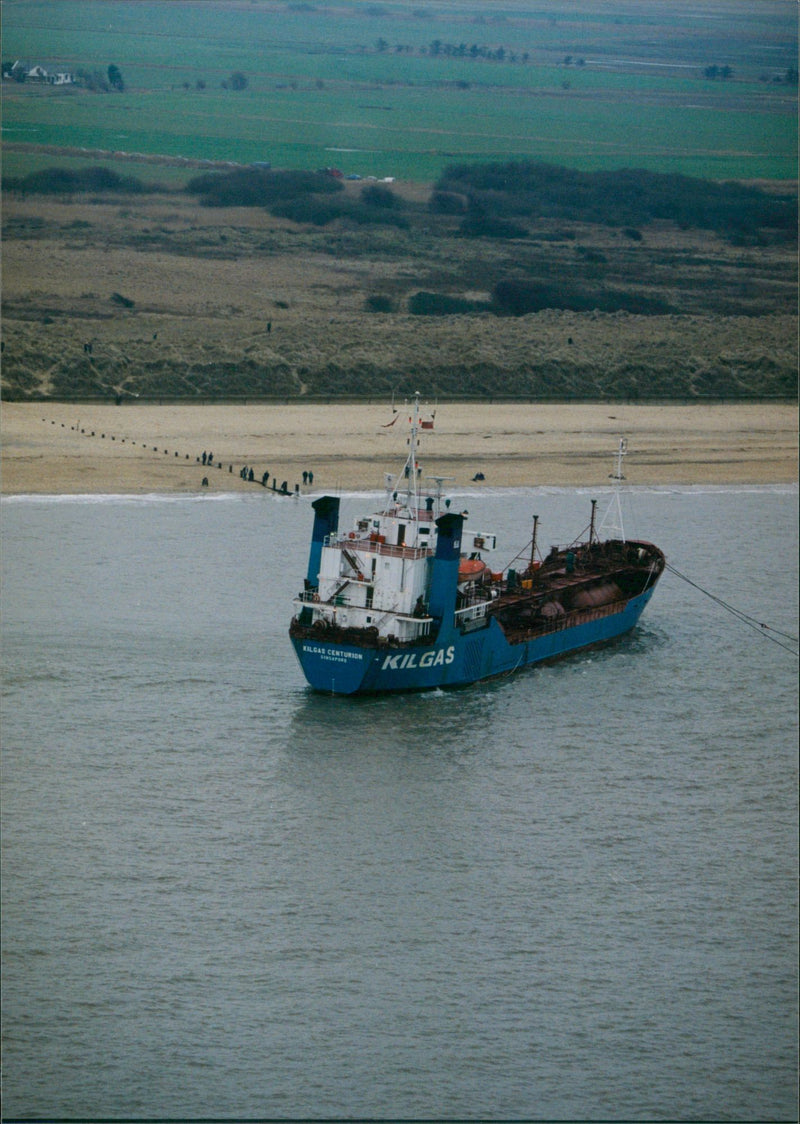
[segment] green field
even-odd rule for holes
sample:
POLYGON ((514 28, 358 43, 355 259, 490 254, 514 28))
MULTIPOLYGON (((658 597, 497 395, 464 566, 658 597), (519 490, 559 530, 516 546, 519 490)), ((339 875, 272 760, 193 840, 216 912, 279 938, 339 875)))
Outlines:
POLYGON ((96 149, 244 163, 269 160, 273 166, 304 169, 335 165, 345 172, 430 182, 452 162, 533 158, 584 169, 636 167, 714 178, 786 180, 797 177, 797 86, 785 78, 797 64, 796 4, 787 0, 700 0, 696 3, 577 0, 531 4, 482 2, 289 4, 264 0, 186 3, 176 0, 4 0, 3 59, 39 63, 47 68, 106 72, 110 63, 120 67, 126 86, 124 93, 37 88, 3 82, 4 171, 14 176, 42 166, 44 155, 29 146, 96 149), (247 88, 236 92, 221 85, 236 70, 247 75, 247 88), (730 78, 711 80, 703 75, 709 65, 730 67, 730 78))

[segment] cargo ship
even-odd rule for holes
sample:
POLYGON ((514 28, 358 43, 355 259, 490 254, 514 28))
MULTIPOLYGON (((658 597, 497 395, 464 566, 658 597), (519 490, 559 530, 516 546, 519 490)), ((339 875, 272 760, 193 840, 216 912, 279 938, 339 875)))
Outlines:
POLYGON ((324 494, 313 502, 314 520, 304 588, 295 599, 289 634, 303 672, 311 688, 334 696, 463 687, 613 640, 634 628, 649 601, 666 564, 663 552, 650 542, 625 540, 619 496, 626 442, 621 438, 612 473, 617 519, 597 521, 597 501, 592 499, 589 525, 575 541, 540 554, 537 544, 538 518, 534 516, 530 543, 511 566, 497 571, 492 564, 498 542, 493 532, 469 530, 464 512, 455 511, 443 490, 444 478, 434 478, 424 487, 418 460, 420 430, 433 428, 433 420, 421 418, 420 395, 415 396, 409 418, 408 456, 398 476, 387 475, 385 499, 377 511, 356 519, 350 529, 339 529, 339 497, 324 494), (604 539, 599 535, 608 521, 616 534, 604 539))

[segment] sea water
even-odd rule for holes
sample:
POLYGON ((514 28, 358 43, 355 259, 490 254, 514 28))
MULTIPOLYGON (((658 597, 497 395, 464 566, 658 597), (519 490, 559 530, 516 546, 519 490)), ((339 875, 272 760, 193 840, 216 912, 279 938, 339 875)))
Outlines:
MULTIPOLYGON (((797 489, 631 489, 624 508, 626 534, 659 543, 671 564, 720 601, 667 572, 636 632, 610 646, 459 691, 357 699, 319 697, 306 688, 286 631, 305 572, 312 519, 309 498, 281 499, 255 488, 250 496, 17 498, 3 501, 3 1096, 5 1117, 369 1117, 794 1120, 797 1091, 797 657, 785 634, 797 635, 797 489), (726 604, 779 631, 769 632, 731 615, 726 604)), ((493 569, 512 563, 538 513, 540 546, 570 541, 588 524, 590 492, 554 489, 454 495, 474 528, 499 535, 493 569)), ((343 522, 372 507, 378 496, 343 499, 343 522)))

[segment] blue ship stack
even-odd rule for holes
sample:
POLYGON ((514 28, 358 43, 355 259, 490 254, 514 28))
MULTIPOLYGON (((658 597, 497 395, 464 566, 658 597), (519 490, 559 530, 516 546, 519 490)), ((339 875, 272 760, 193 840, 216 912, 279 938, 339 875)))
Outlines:
MULTIPOLYGON (((421 487, 417 453, 419 430, 432 428, 432 421, 420 421, 420 398, 414 397, 406 464, 398 479, 387 476, 386 498, 382 510, 357 520, 351 530, 339 531, 339 498, 326 495, 313 502, 315 516, 304 590, 297 596, 289 634, 307 681, 314 690, 334 694, 378 693, 462 686, 499 676, 615 638, 635 627, 666 565, 662 551, 648 542, 625 540, 619 519, 619 536, 600 542, 595 527, 595 500, 586 537, 537 559, 535 518, 529 556, 521 569, 492 570, 490 560, 497 543, 494 534, 467 530, 464 514, 451 511, 439 478, 429 490, 421 487)), ((616 482, 622 479, 623 439, 618 452, 616 482)))

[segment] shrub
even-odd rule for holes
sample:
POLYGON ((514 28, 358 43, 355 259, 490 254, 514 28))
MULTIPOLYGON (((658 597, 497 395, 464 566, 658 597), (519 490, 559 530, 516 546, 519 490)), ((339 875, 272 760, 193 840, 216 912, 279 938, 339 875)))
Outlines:
POLYGON ((367 311, 379 313, 390 313, 394 311, 394 303, 388 296, 384 295, 375 294, 367 297, 365 303, 365 307, 367 311))
POLYGON ((313 195, 283 201, 269 205, 270 212, 276 216, 286 218, 299 223, 310 223, 317 226, 324 226, 337 220, 343 220, 360 226, 369 225, 393 226, 402 229, 408 228, 409 224, 406 217, 392 210, 369 207, 344 197, 321 199, 313 195))
POLYGON ((409 298, 409 312, 414 315, 446 315, 472 313, 485 310, 487 306, 482 302, 470 301, 466 299, 427 291, 420 291, 409 298))
POLYGON ((346 208, 341 207, 336 200, 320 199, 310 195, 273 203, 269 208, 270 212, 277 217, 282 217, 298 223, 307 223, 317 226, 323 226, 341 217, 346 208))
POLYGON ((624 311, 641 315, 663 315, 674 311, 667 302, 636 293, 601 288, 591 289, 568 283, 553 284, 519 279, 506 279, 497 283, 492 292, 492 308, 499 315, 525 315, 549 309, 560 309, 572 311, 587 311, 596 310, 604 312, 624 311))
POLYGON ((496 312, 502 315, 523 315, 549 308, 575 308, 579 303, 577 291, 533 281, 511 279, 498 281, 492 292, 492 304, 496 312))
POLYGON ((263 169, 246 168, 224 173, 207 173, 191 178, 186 187, 187 193, 199 196, 203 204, 209 206, 260 206, 272 210, 274 203, 315 195, 327 195, 343 192, 343 185, 331 177, 308 171, 275 171, 263 169))
POLYGON ((361 193, 361 199, 363 203, 371 207, 384 208, 396 208, 399 204, 399 199, 389 188, 374 184, 364 187, 361 193))
POLYGON ((434 191, 431 196, 428 206, 430 213, 446 215, 460 215, 464 214, 466 207, 463 197, 454 193, 445 191, 434 191))
POLYGON ((590 247, 577 246, 576 251, 585 262, 595 264, 603 264, 607 263, 607 257, 603 252, 590 247))
POLYGON ((54 166, 30 173, 22 178, 6 178, 3 182, 4 190, 18 191, 23 194, 70 194, 82 192, 113 192, 131 194, 143 193, 153 190, 136 177, 128 176, 124 177, 109 168, 97 166, 79 170, 73 170, 54 166))
POLYGON ((481 237, 501 239, 524 238, 528 236, 528 230, 520 225, 505 220, 493 218, 481 215, 464 219, 459 228, 459 234, 468 237, 481 237))

